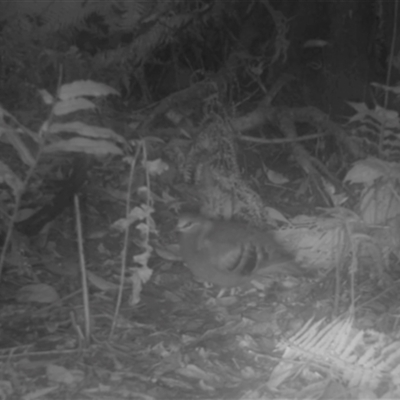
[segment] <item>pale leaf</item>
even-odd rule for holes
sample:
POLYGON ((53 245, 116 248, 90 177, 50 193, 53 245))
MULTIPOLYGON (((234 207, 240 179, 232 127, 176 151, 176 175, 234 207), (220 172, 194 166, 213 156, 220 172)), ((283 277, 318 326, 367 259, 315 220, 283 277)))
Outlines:
POLYGON ((62 101, 58 101, 53 108, 53 113, 58 116, 66 115, 77 111, 91 109, 95 109, 96 105, 91 101, 84 98, 73 98, 62 101))
POLYGON ((60 298, 57 292, 53 287, 42 283, 37 284, 30 284, 23 287, 18 290, 16 297, 17 301, 23 303, 35 302, 40 303, 52 303, 58 301, 60 298))
POLYGON ((65 100, 78 97, 85 96, 91 96, 95 97, 111 95, 120 95, 117 91, 111 87, 101 83, 95 82, 90 80, 82 81, 76 81, 72 83, 62 85, 58 96, 60 100, 65 100))
POLYGON ((90 283, 94 286, 100 290, 105 291, 113 290, 117 290, 119 286, 118 285, 108 281, 90 271, 87 271, 87 276, 90 283))
POLYGON ((146 168, 148 171, 150 175, 159 175, 168 170, 169 168, 168 164, 163 161, 160 159, 155 159, 157 160, 149 161, 146 164, 146 168))
POLYGON ((286 177, 281 174, 270 169, 268 169, 267 174, 268 179, 273 183, 278 185, 282 185, 288 183, 289 181, 286 177))
POLYGON ((58 133, 67 132, 74 133, 78 134, 82 136, 100 139, 110 139, 114 140, 118 142, 124 142, 123 138, 111 129, 97 126, 88 125, 84 123, 79 121, 67 123, 53 123, 49 129, 49 133, 58 133))
POLYGON ((53 364, 48 364, 46 370, 46 374, 49 381, 63 384, 68 385, 72 385, 78 383, 82 381, 84 377, 82 372, 78 370, 74 371, 71 371, 62 366, 60 366, 53 364))

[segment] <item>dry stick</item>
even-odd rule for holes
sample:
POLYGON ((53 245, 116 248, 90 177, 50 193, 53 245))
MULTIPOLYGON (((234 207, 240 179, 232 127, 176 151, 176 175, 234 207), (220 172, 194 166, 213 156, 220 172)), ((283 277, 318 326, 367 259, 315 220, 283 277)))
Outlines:
MULTIPOLYGON (((395 49, 395 47, 397 40, 397 26, 398 4, 398 0, 394 1, 394 18, 392 38, 390 51, 388 63, 388 70, 386 78, 386 87, 384 101, 384 109, 387 109, 389 92, 387 88, 390 84, 391 74, 395 49)), ((382 155, 384 139, 385 137, 385 120, 380 128, 380 132, 378 150, 380 156, 382 155)))
POLYGON ((82 227, 81 216, 79 203, 79 199, 78 195, 74 195, 74 205, 76 220, 76 226, 78 242, 79 263, 81 272, 81 279, 83 302, 84 308, 85 332, 84 337, 87 345, 90 341, 91 328, 90 319, 89 294, 88 291, 87 277, 86 266, 84 254, 83 240, 82 227))
POLYGON ((357 254, 358 244, 356 243, 356 239, 354 235, 351 235, 351 231, 348 223, 346 220, 346 234, 350 237, 351 251, 351 262, 349 270, 350 276, 350 293, 351 299, 350 312, 349 312, 351 316, 354 316, 355 304, 356 301, 355 296, 355 274, 358 267, 358 263, 357 254))
MULTIPOLYGON (((124 282, 126 269, 126 263, 129 235, 129 226, 128 222, 127 224, 124 235, 124 240, 122 252, 121 257, 121 265, 120 282, 117 301, 113 318, 113 320, 109 337, 111 338, 114 332, 117 323, 119 312, 121 306, 122 300, 122 295, 124 286, 124 282)), ((127 222, 129 218, 130 208, 131 193, 132 195, 133 180, 136 163, 140 152, 142 148, 142 142, 136 142, 136 150, 135 154, 131 163, 131 167, 129 177, 128 187, 126 199, 126 208, 125 217, 127 222)))
POLYGON ((339 230, 337 238, 336 248, 340 250, 336 253, 335 262, 335 288, 334 303, 332 315, 336 316, 338 312, 341 292, 341 272, 344 264, 344 260, 343 253, 341 250, 342 238, 347 232, 343 232, 343 230, 339 230))
MULTIPOLYGON (((148 211, 152 208, 153 204, 153 198, 151 195, 149 170, 146 166, 145 170, 146 186, 147 190, 146 203, 148 212, 146 214, 146 224, 148 228, 146 231, 145 244, 144 242, 146 251, 152 251, 149 247, 150 228, 151 226, 150 215, 150 211, 148 211)), ((147 152, 146 142, 143 142, 143 163, 147 166, 148 157, 147 152)))

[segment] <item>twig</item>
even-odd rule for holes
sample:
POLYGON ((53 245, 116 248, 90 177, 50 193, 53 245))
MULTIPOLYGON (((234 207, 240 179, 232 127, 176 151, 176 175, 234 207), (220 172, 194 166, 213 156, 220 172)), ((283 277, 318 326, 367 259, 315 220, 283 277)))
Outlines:
MULTIPOLYGON (((110 334, 110 339, 114 332, 117 323, 119 312, 121 305, 122 301, 122 297, 124 286, 124 282, 126 269, 129 234, 129 228, 130 224, 127 224, 124 235, 124 240, 123 244, 121 265, 120 282, 117 301, 113 318, 110 334)), ((132 161, 130 170, 126 200, 126 210, 125 215, 127 221, 129 219, 131 198, 134 179, 135 168, 142 146, 141 142, 137 142, 136 151, 132 161)))
POLYGON ((82 293, 84 309, 85 323, 85 331, 84 336, 87 345, 90 340, 91 331, 90 316, 89 295, 88 291, 87 276, 85 259, 84 254, 83 240, 82 227, 81 216, 79 202, 79 198, 76 194, 74 197, 74 205, 76 220, 76 226, 78 242, 79 263, 81 272, 81 277, 82 293))

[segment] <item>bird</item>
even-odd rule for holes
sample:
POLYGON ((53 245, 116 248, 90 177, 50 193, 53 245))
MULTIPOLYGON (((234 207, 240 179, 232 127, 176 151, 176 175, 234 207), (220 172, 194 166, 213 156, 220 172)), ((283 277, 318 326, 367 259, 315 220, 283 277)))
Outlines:
POLYGON ((223 288, 240 286, 258 276, 267 276, 281 273, 295 275, 299 275, 301 271, 295 264, 293 256, 276 240, 271 232, 257 229, 246 224, 238 222, 211 219, 200 215, 187 213, 180 216, 178 220, 177 229, 179 233, 179 243, 181 256, 185 264, 198 279, 217 285, 223 288))

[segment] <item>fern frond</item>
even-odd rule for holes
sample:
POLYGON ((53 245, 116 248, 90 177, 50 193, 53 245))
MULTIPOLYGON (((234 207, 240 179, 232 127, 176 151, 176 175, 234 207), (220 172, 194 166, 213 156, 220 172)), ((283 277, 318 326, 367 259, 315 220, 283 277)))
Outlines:
POLYGON ((384 382, 391 381, 393 385, 400 381, 400 342, 391 340, 388 336, 371 330, 364 331, 353 328, 353 318, 335 320, 323 327, 324 320, 315 323, 311 320, 292 338, 279 344, 278 348, 284 351, 281 362, 272 373, 268 382, 270 388, 276 388, 291 376, 298 373, 300 369, 315 369, 327 373, 327 371, 346 382, 350 388, 375 390, 384 382))

